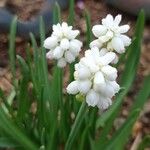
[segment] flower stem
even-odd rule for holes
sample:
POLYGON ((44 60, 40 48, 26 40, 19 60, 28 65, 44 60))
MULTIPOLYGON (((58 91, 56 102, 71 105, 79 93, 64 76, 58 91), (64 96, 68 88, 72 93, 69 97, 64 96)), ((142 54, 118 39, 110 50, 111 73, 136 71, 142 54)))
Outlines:
POLYGON ((66 143, 65 150, 71 150, 71 148, 73 144, 74 141, 79 129, 80 129, 80 127, 86 113, 86 101, 83 101, 83 102, 78 113, 74 123, 73 125, 67 141, 66 143))

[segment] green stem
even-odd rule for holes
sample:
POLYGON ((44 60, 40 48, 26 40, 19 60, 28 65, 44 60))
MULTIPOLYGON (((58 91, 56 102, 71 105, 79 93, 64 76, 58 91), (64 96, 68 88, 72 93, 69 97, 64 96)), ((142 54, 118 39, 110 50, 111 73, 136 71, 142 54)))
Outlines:
POLYGON ((74 74, 73 76, 74 72, 74 67, 75 63, 73 63, 69 65, 70 69, 70 81, 71 83, 74 79, 74 74))
POLYGON ((86 113, 86 101, 84 101, 81 106, 76 118, 70 133, 68 139, 66 143, 65 150, 71 150, 71 148, 75 139, 76 136, 80 128, 82 122, 86 113))
POLYGON ((58 75, 58 92, 59 90, 58 94, 59 92, 59 98, 58 96, 59 101, 60 109, 63 110, 63 106, 62 108, 63 104, 63 90, 62 92, 63 88, 63 69, 59 68, 58 75))
POLYGON ((70 0, 69 3, 69 12, 68 23, 69 25, 73 25, 74 21, 75 12, 74 9, 75 1, 74 0, 70 0))
POLYGON ((89 13, 86 9, 85 11, 84 15, 85 13, 86 27, 86 47, 89 47, 89 45, 92 40, 92 36, 91 23, 91 18, 89 13))

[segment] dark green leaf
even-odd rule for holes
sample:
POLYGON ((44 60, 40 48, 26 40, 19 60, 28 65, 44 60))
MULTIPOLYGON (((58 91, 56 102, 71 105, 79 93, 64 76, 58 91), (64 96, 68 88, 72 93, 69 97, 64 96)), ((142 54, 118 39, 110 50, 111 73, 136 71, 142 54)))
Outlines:
POLYGON ((116 150, 121 150, 123 149, 128 136, 130 135, 132 128, 138 116, 140 111, 138 110, 134 110, 132 113, 119 129, 112 137, 108 144, 104 149, 107 150, 115 149, 116 150))
POLYGON ((53 24, 61 23, 61 12, 59 4, 56 2, 55 5, 53 12, 53 24))
POLYGON ((16 62, 15 53, 16 55, 15 46, 16 34, 17 22, 17 18, 15 17, 12 21, 10 30, 9 41, 9 50, 8 50, 10 62, 10 66, 13 77, 13 83, 15 87, 17 86, 16 83, 17 85, 16 81, 16 77, 15 79, 16 75, 16 64, 15 60, 16 62))
POLYGON ((14 148, 20 146, 16 143, 12 141, 14 140, 10 138, 7 138, 1 137, 0 140, 0 148, 14 148))
POLYGON ((138 150, 144 150, 149 147, 150 147, 150 135, 148 135, 144 137, 138 148, 138 150))
POLYGON ((92 39, 92 35, 91 24, 91 20, 89 12, 86 10, 85 13, 86 27, 86 47, 88 48, 90 43, 92 39))
POLYGON ((73 25, 74 21, 75 12, 74 11, 74 0, 70 0, 69 3, 69 10, 68 23, 69 25, 73 25))
POLYGON ((7 117, 2 109, 0 109, 0 128, 4 130, 7 135, 11 138, 13 138, 15 142, 19 144, 19 145, 25 149, 36 150, 37 150, 37 146, 29 139, 28 138, 21 130, 10 121, 10 119, 8 119, 8 115, 7 117))

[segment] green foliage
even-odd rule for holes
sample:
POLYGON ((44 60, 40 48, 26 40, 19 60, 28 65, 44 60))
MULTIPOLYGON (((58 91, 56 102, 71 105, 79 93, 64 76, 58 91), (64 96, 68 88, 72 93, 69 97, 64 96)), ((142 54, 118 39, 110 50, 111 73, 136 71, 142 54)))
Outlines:
POLYGON ((132 114, 128 117, 126 121, 119 129, 112 137, 111 139, 113 140, 109 141, 109 144, 104 148, 107 150, 114 149, 119 150, 123 149, 125 143, 131 131, 132 127, 136 120, 139 114, 139 110, 134 110, 132 114))
POLYGON ((149 147, 150 147, 150 135, 148 135, 144 137, 138 148, 138 150, 143 150, 149 147))
POLYGON ((69 3, 69 10, 68 23, 69 25, 73 25, 74 21, 75 12, 74 11, 74 2, 75 4, 74 0, 70 0, 69 3))
POLYGON ((12 138, 7 138, 3 137, 1 138, 0 139, 0 147, 3 148, 7 148, 5 147, 10 148, 14 148, 19 146, 14 142, 12 138))
MULTIPOLYGON (((112 149, 120 150, 123 149, 131 133, 132 128, 150 94, 150 76, 147 76, 144 81, 141 89, 137 95, 126 121, 122 124, 118 130, 111 132, 111 136, 108 140, 108 136, 113 126, 114 121, 118 115, 124 99, 132 86, 138 67, 140 55, 140 50, 144 24, 144 13, 142 11, 138 18, 133 42, 129 47, 126 53, 121 58, 117 66, 121 65, 125 63, 123 72, 121 76, 121 81, 120 81, 122 89, 116 97, 111 108, 99 116, 96 108, 92 109, 88 108, 85 101, 81 102, 76 101, 74 97, 70 96, 63 92, 63 83, 64 71, 56 66, 55 62, 49 74, 46 57, 46 51, 43 45, 45 37, 45 27, 42 17, 40 17, 40 41, 38 44, 32 32, 30 35, 32 43, 27 45, 26 52, 27 57, 25 59, 15 54, 15 44, 17 19, 15 17, 11 26, 9 45, 10 68, 12 73, 12 81, 14 87, 8 96, 0 89, 0 148, 27 149, 32 150, 43 149, 41 150, 63 149, 68 150, 77 149, 81 150, 86 149, 92 149, 97 150, 101 149, 105 150, 112 149), (20 77, 16 78, 16 65, 20 72, 20 77)), ((88 46, 92 39, 91 26, 91 21, 89 12, 85 11, 84 14, 87 28, 86 37, 86 45, 88 46)), ((74 9, 74 0, 70 0, 70 5, 68 21, 69 25, 73 25, 75 20, 74 18, 75 14, 74 9)), ((56 2, 53 15, 53 20, 55 24, 61 22, 61 14, 59 5, 56 2)), ((139 147, 139 150, 143 149, 147 146, 149 146, 149 135, 143 139, 139 147)), ((70 81, 73 81, 74 64, 70 64, 70 81)))
POLYGON ((17 84, 16 86, 17 83, 16 82, 16 65, 15 60, 16 62, 15 53, 15 42, 17 23, 17 18, 15 17, 12 22, 10 29, 9 42, 10 40, 9 45, 9 50, 8 50, 10 62, 10 66, 13 78, 13 83, 16 89, 17 84))
POLYGON ((109 132, 113 125, 114 120, 117 116, 121 107, 121 105, 123 101, 123 99, 128 92, 130 88, 132 85, 132 83, 136 74, 137 69, 140 55, 140 48, 142 36, 144 25, 144 14, 145 13, 141 12, 138 19, 136 27, 135 36, 136 39, 135 39, 129 47, 127 53, 128 51, 128 56, 126 61, 125 68, 121 77, 121 87, 123 87, 122 91, 116 96, 114 103, 110 109, 100 117, 97 121, 97 128, 101 127, 99 126, 105 127, 102 131, 99 139, 96 144, 98 148, 96 149, 103 148, 107 145, 107 136, 109 133, 109 132), (139 29, 141 30, 137 30, 137 28, 139 29))
POLYGON ((91 41, 92 41, 92 37, 91 24, 91 20, 89 12, 87 10, 83 13, 85 14, 86 26, 86 39, 87 37, 86 42, 86 47, 88 48, 91 41))
POLYGON ((75 121, 69 135, 68 139, 66 143, 65 150, 71 150, 72 149, 72 145, 75 139, 80 127, 83 120, 85 116, 86 110, 86 102, 84 101, 81 106, 75 121))
MULTIPOLYGON (((74 21, 75 17, 74 19, 75 15, 74 8, 74 0, 70 0, 69 3, 69 10, 68 21, 68 25, 74 26, 73 25, 74 21)), ((73 81, 74 77, 73 75, 74 73, 74 64, 76 63, 73 63, 69 65, 70 71, 70 81, 73 81)), ((72 98, 72 96, 70 100, 74 100, 72 98)))
POLYGON ((53 12, 53 23, 56 24, 60 22, 61 22, 61 14, 60 7, 56 1, 55 6, 53 12))
POLYGON ((133 125, 137 119, 139 115, 140 110, 144 107, 143 106, 148 98, 148 97, 150 94, 150 84, 146 84, 149 83, 150 83, 150 76, 147 76, 145 79, 144 84, 143 82, 143 86, 142 88, 137 96, 137 97, 134 103, 132 108, 131 108, 129 116, 125 122, 119 129, 115 134, 114 132, 114 134, 109 142, 108 146, 106 146, 106 149, 114 149, 114 148, 119 149, 117 150, 123 149, 124 146, 126 142, 126 140, 129 136, 131 132, 133 125), (117 148, 116 147, 117 144, 117 148))

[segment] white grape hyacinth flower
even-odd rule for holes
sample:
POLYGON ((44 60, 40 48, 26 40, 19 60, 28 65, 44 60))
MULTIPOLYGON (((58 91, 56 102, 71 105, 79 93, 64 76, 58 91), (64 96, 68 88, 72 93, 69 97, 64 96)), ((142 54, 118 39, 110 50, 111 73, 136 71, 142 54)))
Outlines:
POLYGON ((74 76, 75 80, 68 85, 67 88, 67 93, 72 94, 80 94, 85 97, 86 101, 88 105, 93 107, 97 106, 99 109, 104 110, 108 108, 112 103, 112 97, 119 91, 120 87, 117 83, 116 81, 117 75, 117 69, 109 65, 114 59, 115 57, 115 53, 113 52, 108 52, 104 54, 104 49, 100 50, 96 47, 94 47, 89 50, 85 51, 85 56, 79 60, 81 61, 75 65, 75 69, 74 76))
POLYGON ((92 31, 94 35, 97 39, 93 41, 90 43, 90 47, 94 47, 95 46, 99 48, 103 48, 101 47, 107 48, 108 51, 115 51, 120 54, 125 52, 125 47, 129 46, 131 42, 131 39, 126 35, 125 34, 130 28, 130 26, 126 24, 127 25, 119 25, 121 21, 122 17, 121 15, 117 15, 114 19, 112 15, 109 14, 105 17, 107 18, 102 19, 102 24, 96 25, 93 26, 92 31))
POLYGON ((46 55, 47 58, 49 59, 53 59, 57 60, 57 63, 58 67, 65 67, 67 63, 71 63, 74 62, 76 57, 78 56, 82 46, 82 42, 76 39, 76 38, 79 34, 79 32, 78 30, 74 30, 73 31, 72 26, 67 26, 69 25, 65 22, 64 22, 61 24, 53 25, 53 31, 51 36, 46 39, 45 39, 44 43, 44 47, 47 49, 49 49, 49 51, 46 55))

